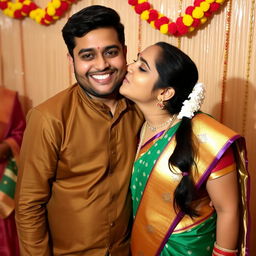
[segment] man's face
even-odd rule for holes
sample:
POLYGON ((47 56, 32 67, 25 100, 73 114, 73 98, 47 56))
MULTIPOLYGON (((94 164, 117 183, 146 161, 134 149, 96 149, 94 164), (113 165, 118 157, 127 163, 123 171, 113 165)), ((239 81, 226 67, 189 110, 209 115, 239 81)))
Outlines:
POLYGON ((75 39, 76 45, 73 51, 74 56, 73 60, 74 72, 78 82, 92 97, 103 98, 107 98, 112 96, 121 84, 126 72, 126 48, 119 43, 117 32, 112 28, 100 28, 91 31, 81 38, 76 37, 75 39))

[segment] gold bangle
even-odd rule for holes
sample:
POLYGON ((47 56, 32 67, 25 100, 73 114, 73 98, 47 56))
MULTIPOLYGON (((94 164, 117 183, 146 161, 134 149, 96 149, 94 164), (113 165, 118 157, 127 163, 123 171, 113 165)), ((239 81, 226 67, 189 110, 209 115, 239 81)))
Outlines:
POLYGON ((214 248, 215 247, 218 249, 224 251, 222 252, 236 253, 239 251, 237 249, 233 250, 234 249, 228 249, 221 247, 215 242, 214 244, 214 248))

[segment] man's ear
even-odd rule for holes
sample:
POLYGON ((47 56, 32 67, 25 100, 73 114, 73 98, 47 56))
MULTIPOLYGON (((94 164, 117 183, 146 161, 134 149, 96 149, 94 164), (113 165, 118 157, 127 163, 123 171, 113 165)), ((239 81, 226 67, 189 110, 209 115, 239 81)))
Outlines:
POLYGON ((74 72, 74 64, 73 57, 68 53, 67 52, 67 57, 70 65, 74 72))
POLYGON ((170 99, 175 95, 175 90, 171 87, 167 87, 169 88, 161 89, 160 96, 159 94, 158 99, 161 99, 162 101, 166 101, 170 99))

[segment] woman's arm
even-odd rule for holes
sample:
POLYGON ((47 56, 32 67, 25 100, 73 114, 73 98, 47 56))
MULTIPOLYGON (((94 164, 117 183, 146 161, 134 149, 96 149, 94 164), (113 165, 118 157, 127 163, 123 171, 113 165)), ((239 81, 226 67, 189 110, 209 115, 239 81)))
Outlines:
POLYGON ((235 170, 225 175, 218 178, 214 179, 208 181, 206 187, 213 204, 214 208, 216 209, 217 215, 216 240, 217 245, 223 248, 228 249, 236 249, 237 245, 239 229, 239 200, 238 186, 237 173, 235 170))
POLYGON ((19 155, 20 148, 22 141, 23 135, 25 128, 26 123, 22 108, 18 97, 18 94, 16 92, 14 99, 12 113, 10 121, 10 125, 8 129, 8 133, 4 140, 2 141, 7 145, 4 145, 6 151, 6 146, 8 146, 8 149, 12 151, 10 152, 8 151, 5 153, 9 153, 8 157, 11 154, 16 157, 19 155))

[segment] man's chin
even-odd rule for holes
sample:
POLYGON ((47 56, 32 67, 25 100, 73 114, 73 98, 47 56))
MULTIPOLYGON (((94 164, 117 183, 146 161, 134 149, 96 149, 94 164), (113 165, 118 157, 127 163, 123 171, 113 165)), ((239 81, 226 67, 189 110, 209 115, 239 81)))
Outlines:
POLYGON ((115 88, 110 91, 105 91, 105 92, 103 91, 101 92, 93 90, 86 88, 85 88, 79 84, 85 92, 88 95, 92 98, 96 97, 97 98, 104 98, 102 99, 107 98, 105 99, 111 98, 115 98, 117 96, 119 89, 119 87, 115 88))

